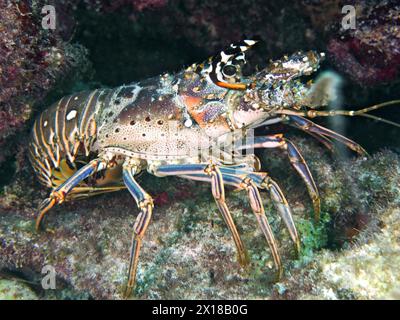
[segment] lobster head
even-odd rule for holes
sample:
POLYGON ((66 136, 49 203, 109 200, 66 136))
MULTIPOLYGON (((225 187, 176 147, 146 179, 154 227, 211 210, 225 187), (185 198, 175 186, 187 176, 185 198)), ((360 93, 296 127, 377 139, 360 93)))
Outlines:
POLYGON ((320 61, 324 58, 324 53, 320 54, 314 51, 300 52, 284 57, 280 60, 272 61, 265 67, 246 76, 243 71, 246 64, 246 52, 258 42, 254 40, 243 40, 230 46, 201 64, 195 64, 185 69, 185 74, 189 80, 184 85, 185 90, 182 94, 192 117, 206 129, 217 128, 216 121, 220 130, 216 130, 215 135, 221 134, 226 128, 222 129, 225 118, 231 130, 250 127, 259 124, 283 109, 299 109, 304 106, 315 107, 326 104, 326 97, 318 84, 318 90, 313 90, 310 83, 305 84, 297 78, 309 75, 318 69, 320 61))

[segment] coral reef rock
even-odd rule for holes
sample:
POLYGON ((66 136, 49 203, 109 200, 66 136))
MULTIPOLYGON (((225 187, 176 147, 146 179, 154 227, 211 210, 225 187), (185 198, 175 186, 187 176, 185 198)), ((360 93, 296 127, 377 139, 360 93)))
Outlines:
MULTIPOLYGON (((272 259, 265 241, 257 226, 245 192, 227 191, 228 203, 247 248, 251 263, 246 269, 238 265, 234 244, 214 202, 208 184, 173 178, 142 177, 142 184, 157 200, 154 217, 145 238, 140 259, 135 297, 140 299, 245 298, 265 299, 356 298, 389 298, 398 295, 399 255, 399 196, 400 167, 399 156, 389 151, 378 153, 369 159, 351 158, 334 161, 321 146, 307 140, 294 138, 309 164, 321 191, 323 213, 319 223, 313 222, 311 204, 301 180, 290 167, 287 157, 277 152, 269 152, 264 163, 286 194, 293 209, 295 222, 301 235, 302 249, 299 259, 294 256, 293 245, 283 224, 265 193, 262 193, 267 214, 277 239, 285 266, 285 273, 281 282, 275 284, 272 259)), ((0 223, 0 271, 11 275, 30 287, 38 298, 63 298, 80 299, 93 298, 120 299, 126 277, 131 234, 137 207, 127 191, 64 204, 49 212, 44 222, 44 230, 38 234, 34 230, 34 208, 46 192, 28 191, 31 187, 28 182, 23 195, 17 182, 1 196, 0 223), (53 266, 56 273, 56 289, 44 290, 41 286, 43 266, 53 266)))
MULTIPOLYGON (((0 164, 9 156, 15 152, 15 142, 10 138, 16 133, 21 131, 27 121, 31 118, 34 105, 40 102, 61 77, 65 77, 68 73, 85 67, 88 63, 86 59, 86 50, 77 44, 72 44, 68 42, 74 22, 62 18, 70 17, 69 12, 58 11, 58 16, 63 23, 58 25, 56 30, 47 30, 42 28, 41 20, 44 16, 40 9, 47 3, 39 0, 30 4, 26 1, 11 1, 0 1, 0 30, 1 34, 0 41, 0 146, 2 150, 0 157, 0 164)), ((60 6, 59 8, 68 8, 60 6)))

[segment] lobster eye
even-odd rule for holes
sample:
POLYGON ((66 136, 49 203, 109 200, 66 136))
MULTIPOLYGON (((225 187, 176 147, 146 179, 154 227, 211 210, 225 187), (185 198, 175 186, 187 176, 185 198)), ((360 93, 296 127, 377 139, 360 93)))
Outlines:
POLYGON ((223 74, 227 77, 231 77, 235 75, 237 71, 236 67, 233 65, 225 65, 222 70, 223 74))

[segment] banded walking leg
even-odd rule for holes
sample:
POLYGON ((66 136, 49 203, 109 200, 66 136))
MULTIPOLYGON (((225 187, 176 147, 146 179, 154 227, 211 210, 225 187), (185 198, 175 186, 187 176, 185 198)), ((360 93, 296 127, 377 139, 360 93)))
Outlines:
POLYGON ((214 165, 204 164, 182 164, 180 165, 163 165, 155 168, 154 174, 158 176, 188 176, 189 179, 191 175, 195 176, 198 175, 211 182, 212 192, 213 196, 225 222, 230 230, 236 246, 238 254, 238 260, 241 265, 245 265, 248 264, 248 257, 243 243, 238 232, 233 219, 225 201, 225 194, 223 178, 218 167, 214 165))
MULTIPOLYGON (((246 189, 248 193, 251 207, 256 217, 258 223, 268 243, 275 263, 277 274, 277 278, 281 277, 283 271, 281 261, 274 236, 267 219, 258 188, 267 189, 275 206, 276 207, 289 231, 289 233, 295 245, 296 254, 300 249, 300 240, 292 218, 291 210, 282 192, 277 184, 264 172, 254 172, 249 171, 244 168, 236 167, 219 167, 225 183, 233 186, 240 190, 246 189)), ((203 174, 187 174, 180 177, 202 181, 210 181, 210 178, 203 174)))
MULTIPOLYGON (((305 133, 307 133, 312 136, 325 146, 329 151, 334 152, 335 148, 331 140, 323 135, 319 134, 308 131, 305 133)), ((284 115, 285 116, 276 117, 278 118, 269 119, 257 125, 257 129, 259 127, 266 126, 279 122, 287 122, 288 118, 288 116, 284 115)))
MULTIPOLYGON (((300 248, 300 240, 293 220, 293 216, 289 205, 285 197, 278 184, 268 176, 267 172, 253 172, 236 166, 222 167, 220 169, 225 183, 233 186, 241 190, 243 187, 240 182, 247 177, 250 177, 254 182, 258 188, 264 189, 268 192, 273 203, 285 224, 288 230, 295 247, 296 252, 298 255, 300 248)), ((210 178, 202 174, 189 174, 180 176, 182 177, 194 180, 210 182, 210 178)))
POLYGON ((315 215, 315 220, 318 221, 320 214, 320 198, 318 190, 314 180, 310 171, 303 157, 300 153, 296 147, 291 141, 287 139, 282 137, 282 135, 273 135, 269 136, 255 137, 254 142, 250 145, 245 145, 241 147, 241 149, 253 147, 254 148, 280 148, 286 151, 289 158, 291 164, 303 180, 306 185, 309 194, 312 201, 315 215))
POLYGON ((326 147, 331 153, 335 153, 336 151, 336 149, 332 141, 328 138, 322 135, 310 132, 306 132, 313 137, 326 147))
POLYGON ((108 163, 106 160, 98 159, 94 159, 87 164, 81 168, 62 184, 55 189, 51 192, 49 197, 41 203, 40 207, 40 211, 35 223, 36 230, 39 230, 41 222, 45 214, 56 204, 62 203, 65 199, 67 194, 75 187, 85 179, 95 173, 107 168, 108 163))
POLYGON ((140 251, 142 241, 150 221, 154 207, 152 197, 147 193, 146 193, 136 181, 134 177, 137 172, 137 166, 126 163, 123 167, 123 178, 124 182, 132 196, 133 196, 140 211, 133 228, 133 232, 130 253, 130 258, 129 262, 127 286, 124 295, 127 299, 131 293, 136 281, 136 276, 140 251))
MULTIPOLYGON (((226 182, 233 185, 238 186, 238 177, 241 177, 242 180, 247 177, 251 179, 255 184, 259 188, 264 189, 268 192, 273 203, 285 224, 288 230, 292 240, 295 245, 296 253, 299 253, 300 247, 300 241, 297 230, 294 223, 292 213, 289 205, 285 197, 278 184, 265 172, 241 172, 239 173, 232 170, 230 168, 222 167, 221 171, 226 182)), ((258 194, 253 193, 254 195, 258 194)))
POLYGON ((224 174, 223 175, 224 180, 233 185, 239 189, 245 189, 248 193, 251 208, 256 217, 258 224, 266 239, 271 251, 274 261, 276 269, 277 278, 278 280, 282 277, 283 269, 276 241, 266 215, 260 194, 257 186, 249 175, 243 177, 243 176, 224 174))
POLYGON ((256 185, 260 188, 267 190, 275 206, 286 226, 288 230, 292 240, 295 245, 295 249, 298 255, 300 251, 300 239, 296 228, 294 223, 291 209, 281 189, 277 183, 265 172, 259 172, 255 173, 250 173, 249 175, 253 180, 256 185))
POLYGON ((320 136, 328 137, 338 141, 346 145, 347 147, 361 155, 368 155, 366 151, 358 144, 350 139, 347 138, 329 129, 323 127, 307 119, 300 116, 292 115, 288 115, 288 119, 292 125, 308 133, 312 133, 316 134, 320 136))

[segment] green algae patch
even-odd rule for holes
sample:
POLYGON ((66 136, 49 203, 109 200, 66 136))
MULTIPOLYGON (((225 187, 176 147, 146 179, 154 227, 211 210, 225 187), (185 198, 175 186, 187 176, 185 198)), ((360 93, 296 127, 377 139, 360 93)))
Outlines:
POLYGON ((4 279, 0 279, 0 300, 34 300, 38 299, 37 295, 24 283, 20 281, 4 279))
POLYGON ((327 246, 328 242, 329 222, 332 220, 328 212, 322 212, 319 220, 317 223, 314 219, 302 218, 297 219, 296 222, 297 227, 301 241, 301 245, 299 259, 295 263, 299 265, 303 265, 309 262, 313 259, 313 255, 319 250, 327 246))

